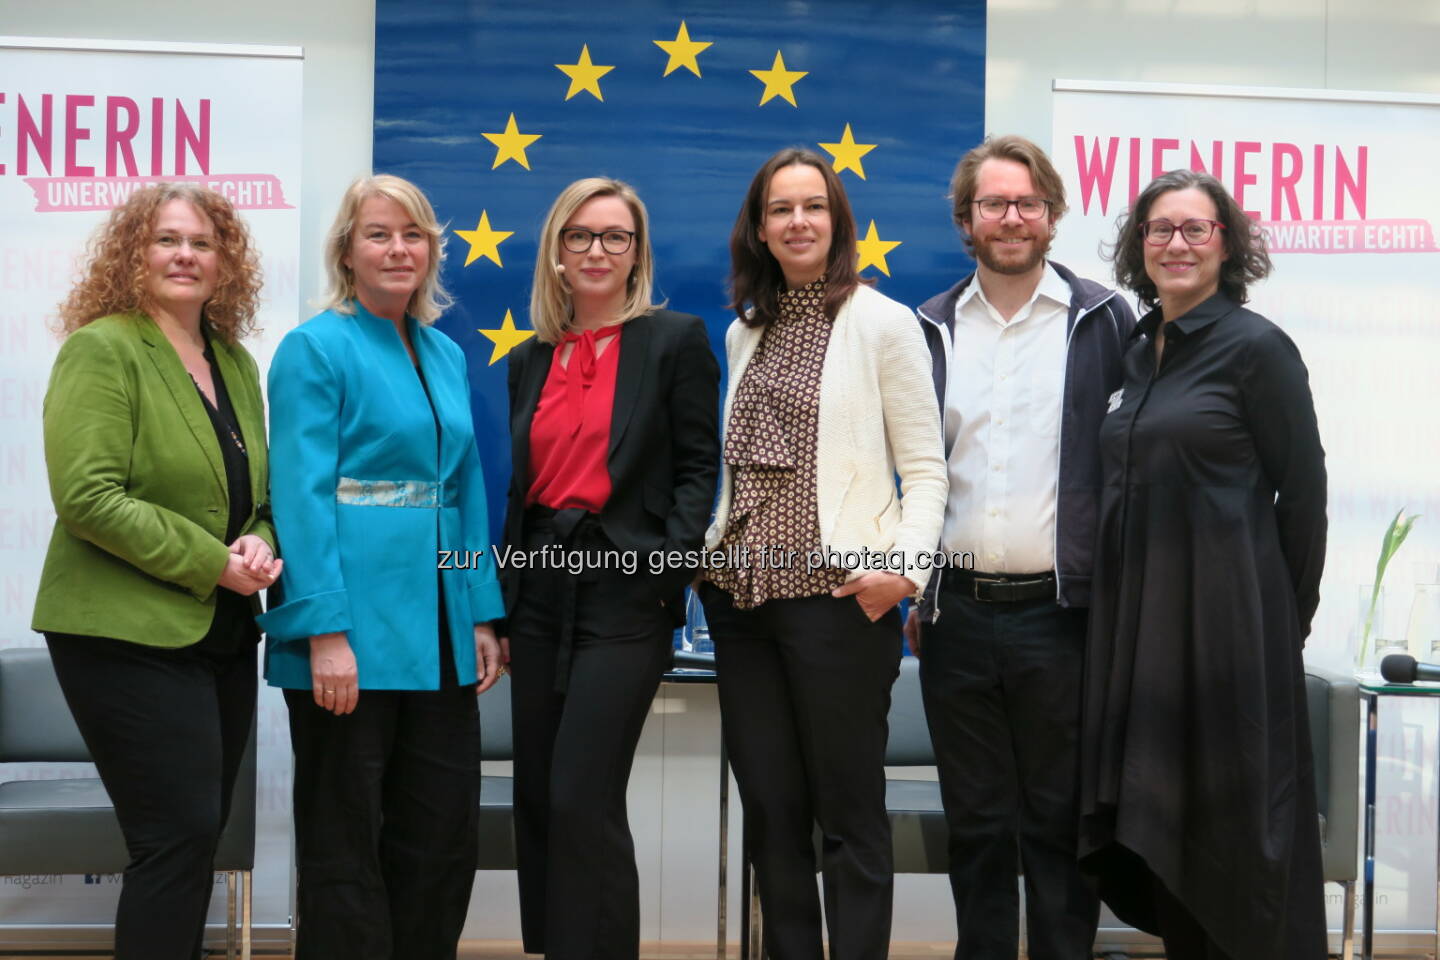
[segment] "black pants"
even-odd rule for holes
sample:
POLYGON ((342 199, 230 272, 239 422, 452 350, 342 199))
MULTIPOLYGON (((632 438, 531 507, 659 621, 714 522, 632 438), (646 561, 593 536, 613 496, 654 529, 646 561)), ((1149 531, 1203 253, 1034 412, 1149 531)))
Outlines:
POLYGON ((980 602, 956 589, 956 577, 942 582, 939 621, 924 625, 920 677, 949 830, 950 873, 957 920, 956 960, 1014 960, 1018 950, 1017 862, 1023 867, 1031 960, 1081 960, 1090 956, 1098 920, 1099 900, 1076 867, 1079 707, 1087 612, 1060 608, 1050 599, 1012 603, 980 602))
MULTIPOLYGON (((563 570, 527 570, 509 620, 514 758, 515 820, 522 930, 525 951, 556 960, 635 959, 640 949, 639 882, 626 805, 626 791, 636 749, 648 711, 670 657, 673 626, 649 576, 591 565, 577 575, 563 570)), ((548 522, 528 517, 526 547, 532 550, 559 543, 600 551, 615 549, 591 520, 563 538, 548 522)))
POLYGON ((885 798, 884 762, 891 688, 898 674, 902 640, 896 610, 872 624, 853 598, 812 597, 770 601, 750 610, 736 610, 729 594, 705 583, 700 589, 716 651, 719 696, 725 740, 741 796, 765 920, 765 948, 774 960, 822 960, 820 897, 816 895, 813 829, 817 822, 823 835, 822 870, 831 960, 873 960, 887 956, 893 907, 893 850, 885 798))
POLYGON ((245 632, 235 653, 219 656, 190 649, 160 649, 114 639, 45 634, 59 683, 113 804, 130 856, 117 908, 114 956, 120 960, 199 960, 213 884, 213 859, 229 811, 235 783, 253 717, 256 692, 255 632, 249 619, 233 629, 245 632))
POLYGON ((285 690, 295 759, 294 808, 298 878, 296 960, 453 960, 466 917, 477 861, 480 771, 479 708, 473 686, 450 685, 436 691, 361 691, 355 712, 340 717, 317 706, 310 690, 285 690))

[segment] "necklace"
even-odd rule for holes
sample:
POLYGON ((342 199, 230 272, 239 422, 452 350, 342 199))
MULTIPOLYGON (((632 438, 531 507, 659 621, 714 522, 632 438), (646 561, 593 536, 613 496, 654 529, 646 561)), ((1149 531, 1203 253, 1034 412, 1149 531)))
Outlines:
MULTIPOLYGON (((212 404, 209 398, 192 375, 192 382, 195 386, 213 421, 219 424, 228 434, 232 442, 239 452, 248 456, 247 450, 242 438, 231 424, 227 422, 220 412, 217 404, 212 404)), ((217 388, 217 402, 219 394, 217 388)))

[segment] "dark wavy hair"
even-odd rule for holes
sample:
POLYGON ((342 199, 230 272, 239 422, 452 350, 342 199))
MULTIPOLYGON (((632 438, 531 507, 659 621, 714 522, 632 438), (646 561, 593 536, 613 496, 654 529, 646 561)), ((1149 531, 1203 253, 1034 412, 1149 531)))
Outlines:
POLYGON ((785 279, 779 263, 759 236, 765 221, 766 193, 773 174, 784 167, 800 164, 809 165, 820 171, 826 185, 832 233, 827 265, 823 308, 827 317, 833 320, 859 284, 874 281, 859 277, 856 268, 856 225, 843 185, 828 163, 812 151, 797 146, 778 151, 764 163, 752 180, 732 231, 730 246, 732 264, 728 284, 732 308, 743 323, 756 327, 763 326, 778 316, 780 296, 785 287, 785 279))
POLYGON ((1248 287, 1270 275, 1272 264, 1266 249, 1264 235, 1256 223, 1246 214, 1221 182, 1208 173, 1182 169, 1167 172, 1154 179, 1140 192, 1130 210, 1118 218, 1116 242, 1102 250, 1102 256, 1113 261, 1116 282, 1135 293, 1142 307, 1147 310, 1159 304, 1157 288, 1145 270, 1144 241, 1141 230, 1156 199, 1167 192, 1192 188, 1200 190, 1210 197, 1217 211, 1216 218, 1225 228, 1221 231, 1227 257, 1220 266, 1219 289, 1226 297, 1240 304, 1248 302, 1248 287))
POLYGON ((172 200, 183 200, 211 221, 218 249, 218 277, 213 295, 203 306, 203 316, 213 331, 229 344, 256 331, 254 324, 262 283, 259 256, 250 239, 248 228, 228 200, 214 191, 191 182, 163 182, 136 189, 93 234, 81 267, 81 278, 57 312, 62 335, 67 335, 96 319, 111 314, 151 309, 147 287, 147 253, 160 207, 172 200))

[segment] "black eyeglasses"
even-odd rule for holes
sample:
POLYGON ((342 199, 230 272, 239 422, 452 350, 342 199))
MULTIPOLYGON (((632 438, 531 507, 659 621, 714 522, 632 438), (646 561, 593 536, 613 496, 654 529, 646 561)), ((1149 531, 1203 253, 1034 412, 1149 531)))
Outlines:
POLYGON ((561 230, 561 240, 566 249, 573 253, 586 253, 592 248, 594 241, 598 238, 604 251, 613 255, 623 254, 629 250, 635 235, 635 231, 609 230, 598 232, 583 228, 575 227, 561 230))
POLYGON ((1225 224, 1213 220, 1200 218, 1191 218, 1178 225, 1164 219, 1148 220, 1140 224, 1140 231, 1146 243, 1157 246, 1162 246, 1170 243, 1177 229, 1186 243, 1192 246, 1207 243, 1213 235, 1216 228, 1225 229, 1225 224))
POLYGON ((973 201, 978 208, 982 219, 989 220, 1000 220, 1005 217, 1010 206, 1014 205, 1021 219, 1033 221, 1044 217, 1050 204, 1049 200, 1039 197, 1026 197, 1015 200, 1008 200, 998 197, 983 197, 973 201))

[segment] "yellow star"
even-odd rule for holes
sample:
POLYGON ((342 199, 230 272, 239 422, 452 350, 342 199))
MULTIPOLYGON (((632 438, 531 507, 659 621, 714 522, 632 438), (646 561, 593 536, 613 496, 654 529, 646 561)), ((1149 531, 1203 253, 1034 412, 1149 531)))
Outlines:
POLYGON ((507 309, 501 325, 498 329, 491 330, 477 329, 478 332, 493 342, 494 346, 488 365, 493 365, 521 343, 533 336, 535 331, 517 329, 511 312, 507 309))
POLYGON ((593 65, 588 50, 588 45, 582 45, 582 50, 577 63, 568 65, 564 64, 556 64, 554 66, 570 78, 570 85, 565 97, 567 101, 582 91, 591 93, 597 100, 604 101, 599 84, 599 78, 613 70, 614 66, 593 65))
POLYGON ((514 160, 527 170, 531 169, 524 149, 543 136, 541 135, 528 135, 519 133, 513 111, 509 116, 504 132, 498 133, 482 133, 483 136, 497 147, 497 153, 491 169, 497 168, 508 160, 514 160))
POLYGON ((503 267, 498 248, 499 244, 513 235, 513 231, 502 231, 494 230, 489 223, 487 211, 483 210, 475 230, 455 230, 454 233, 470 244, 464 265, 468 266, 481 257, 489 258, 498 266, 503 267))
POLYGON ((793 84, 807 75, 807 71, 790 71, 786 69, 781 52, 777 51, 771 70, 751 70, 752 75, 764 82, 765 88, 760 101, 761 106, 776 96, 780 96, 794 106, 798 106, 793 93, 793 84))
POLYGON ((888 277, 890 273, 885 255, 900 245, 903 241, 889 241, 881 240, 876 229, 875 221, 871 219, 866 237, 856 243, 859 259, 857 266, 857 273, 869 266, 875 266, 888 277))
POLYGON ((847 123, 839 143, 822 143, 817 144, 833 156, 832 168, 837 174, 849 169, 855 172, 861 179, 865 179, 865 173, 860 159, 876 147, 876 144, 861 144, 854 140, 850 124, 847 123))
POLYGON ((676 69, 683 66, 697 76, 702 76, 696 56, 714 43, 711 42, 692 41, 685 23, 683 19, 674 41, 657 40, 652 41, 670 56, 662 76, 667 76, 676 69))

